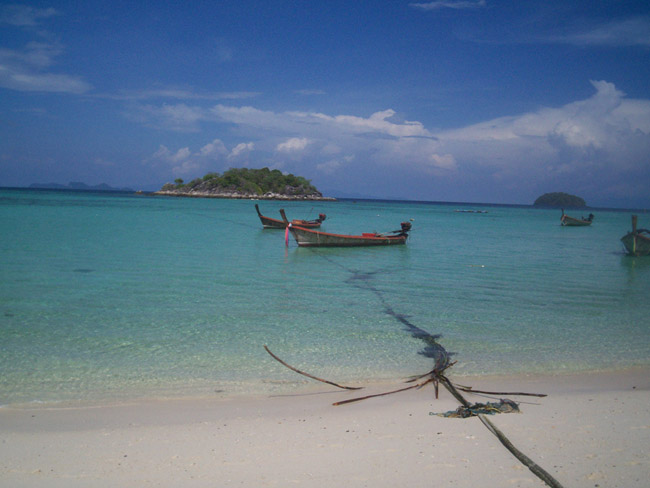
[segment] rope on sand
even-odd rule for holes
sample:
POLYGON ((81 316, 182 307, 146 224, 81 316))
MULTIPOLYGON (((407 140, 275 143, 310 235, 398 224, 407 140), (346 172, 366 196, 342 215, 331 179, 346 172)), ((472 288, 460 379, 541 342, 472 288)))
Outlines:
MULTIPOLYGON (((366 399, 400 392, 416 388, 420 388, 429 383, 433 383, 437 399, 438 395, 438 385, 441 381, 445 387, 459 402, 462 406, 471 411, 471 405, 444 374, 445 370, 455 364, 449 357, 454 353, 449 353, 438 341, 441 335, 433 335, 411 323, 405 315, 396 312, 390 305, 380 290, 363 280, 357 279, 353 282, 351 277, 347 282, 358 288, 373 292, 384 306, 384 312, 403 324, 413 337, 423 341, 427 346, 419 353, 434 360, 434 368, 429 373, 415 377, 411 381, 417 381, 429 376, 427 380, 418 384, 392 391, 338 402, 333 405, 340 405, 366 399)), ((551 475, 513 445, 511 441, 482 413, 478 413, 477 415, 486 428, 499 439, 503 446, 534 474, 551 488, 564 488, 561 484, 551 475)), ((321 379, 299 370, 287 364, 272 353, 267 346, 263 346, 270 355, 287 367, 301 374, 325 383, 346 389, 356 389, 336 384, 330 381, 321 379)), ((361 277, 360 273, 344 266, 331 259, 321 255, 325 259, 345 269, 357 278, 361 277)), ((472 390, 461 387, 465 391, 472 390)), ((532 396, 546 396, 540 394, 532 396)))
MULTIPOLYGON (((483 414, 478 414, 477 416, 490 432, 496 436, 505 448, 509 450, 512 454, 534 474, 552 488, 564 488, 555 478, 513 445, 511 441, 483 414)), ((445 376, 439 374, 439 379, 451 394, 466 408, 470 407, 469 402, 465 399, 445 376)))

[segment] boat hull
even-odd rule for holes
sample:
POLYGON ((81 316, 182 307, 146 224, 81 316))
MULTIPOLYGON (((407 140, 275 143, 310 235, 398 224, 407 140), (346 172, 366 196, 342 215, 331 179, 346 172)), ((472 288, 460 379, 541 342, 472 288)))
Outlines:
POLYGON ((387 236, 372 234, 367 234, 359 236, 335 234, 312 230, 291 224, 288 228, 299 246, 302 247, 352 247, 373 246, 402 245, 406 243, 408 235, 387 236))
POLYGON ((626 249, 628 254, 634 256, 646 256, 650 255, 650 238, 642 234, 635 232, 630 232, 621 238, 621 239, 626 249))
MULTIPOLYGON (((289 222, 285 219, 284 210, 280 210, 283 217, 283 220, 271 218, 266 216, 262 215, 257 204, 255 206, 259 217, 264 229, 285 229, 289 222)), ((295 219, 291 222, 307 228, 319 228, 321 224, 320 220, 308 221, 295 219)))
POLYGON ((621 239, 629 255, 636 256, 645 256, 650 255, 650 231, 646 229, 637 229, 637 216, 633 214, 631 218, 632 224, 632 231, 623 236, 621 239))
POLYGON ((561 225, 566 226, 590 226, 592 223, 592 221, 579 219, 574 218, 567 215, 563 215, 561 221, 561 225))
POLYGON ((282 229, 286 228, 286 223, 280 220, 267 217, 264 216, 260 216, 260 220, 263 226, 263 228, 268 229, 282 229))

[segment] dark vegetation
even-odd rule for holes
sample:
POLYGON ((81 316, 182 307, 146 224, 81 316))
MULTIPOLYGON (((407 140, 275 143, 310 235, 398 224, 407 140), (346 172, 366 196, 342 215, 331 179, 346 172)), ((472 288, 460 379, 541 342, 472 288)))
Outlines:
POLYGON ((321 197, 322 195, 309 181, 303 177, 290 174, 284 174, 278 170, 270 170, 266 167, 261 169, 250 169, 246 168, 230 169, 222 174, 216 173, 210 173, 186 183, 181 179, 176 179, 174 183, 166 183, 160 191, 166 192, 189 193, 225 194, 235 193, 245 195, 253 195, 260 196, 268 194, 274 194, 292 196, 314 196, 321 197))
POLYGON ((535 206, 565 208, 582 208, 586 207, 586 201, 580 197, 561 192, 554 192, 552 193, 546 193, 535 200, 534 205, 535 206))

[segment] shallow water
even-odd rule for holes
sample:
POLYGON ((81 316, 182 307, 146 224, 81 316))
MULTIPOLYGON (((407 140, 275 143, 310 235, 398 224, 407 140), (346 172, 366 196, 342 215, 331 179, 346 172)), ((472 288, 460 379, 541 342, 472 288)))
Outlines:
MULTIPOLYGON (((0 345, 0 404, 61 401, 99 401, 137 397, 293 391, 309 381, 273 361, 262 348, 265 344, 286 361, 317 376, 340 382, 397 379, 431 369, 431 360, 418 354, 424 344, 405 331, 395 314, 405 315, 415 326, 441 336, 440 343, 455 356, 454 375, 590 371, 650 364, 650 259, 625 256, 619 238, 630 229, 630 212, 596 210, 592 227, 568 228, 559 226, 560 211, 518 207, 363 201, 313 202, 257 202, 265 215, 276 217, 283 206, 290 218, 311 218, 327 213, 322 230, 339 233, 394 230, 403 221, 414 219, 408 245, 383 248, 311 249, 284 246, 284 230, 263 230, 251 201, 237 200, 167 198, 115 193, 0 190, 0 345), (483 209, 489 213, 459 213, 455 209, 483 209)), ((639 215, 640 226, 650 226, 650 215, 639 215)))

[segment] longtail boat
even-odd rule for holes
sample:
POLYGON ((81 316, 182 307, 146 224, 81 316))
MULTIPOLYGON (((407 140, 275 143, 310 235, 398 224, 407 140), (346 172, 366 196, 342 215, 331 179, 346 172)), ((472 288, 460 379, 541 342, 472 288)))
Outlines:
POLYGON ((292 224, 288 225, 287 229, 293 236, 300 247, 349 247, 372 246, 379 246, 405 244, 411 227, 411 222, 402 222, 401 229, 383 234, 377 233, 363 233, 360 235, 346 235, 329 233, 313 230, 292 224))
MULTIPOLYGON (((262 224, 265 229, 271 228, 272 229, 285 229, 289 222, 284 214, 284 209, 279 210, 283 218, 282 220, 269 217, 262 215, 257 203, 255 206, 256 210, 262 224)), ((326 219, 326 215, 321 213, 318 219, 312 220, 305 220, 295 219, 291 221, 294 222, 298 225, 309 228, 316 228, 320 227, 321 223, 326 219)))
POLYGON ((633 256, 646 256, 650 254, 650 231, 646 229, 637 229, 637 215, 632 215, 632 231, 623 236, 621 239, 628 253, 633 256))
POLYGON ((594 216, 591 212, 586 220, 583 216, 581 219, 571 217, 564 213, 564 210, 562 210, 561 223, 562 226, 589 226, 593 221, 594 216))

